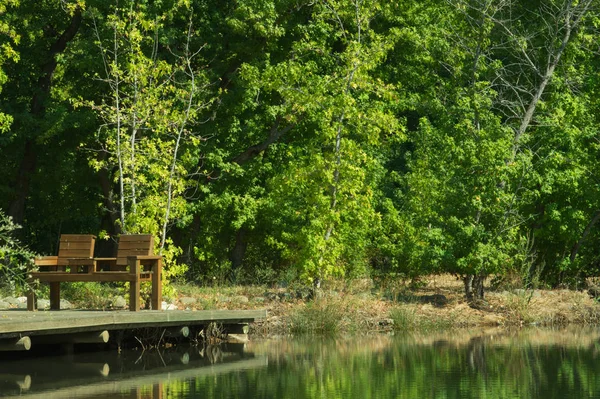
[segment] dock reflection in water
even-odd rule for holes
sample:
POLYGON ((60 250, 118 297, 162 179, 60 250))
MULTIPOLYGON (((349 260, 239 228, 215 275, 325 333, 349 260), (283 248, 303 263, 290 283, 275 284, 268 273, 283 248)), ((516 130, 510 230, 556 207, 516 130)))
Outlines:
POLYGON ((137 351, 84 353, 67 356, 8 361, 0 361, 0 397, 39 398, 47 399, 80 398, 139 398, 152 399, 163 398, 165 393, 173 388, 181 389, 180 384, 168 384, 173 382, 189 380, 198 377, 266 367, 268 357, 255 355, 244 351, 244 344, 223 344, 218 346, 180 348, 161 351, 137 351))

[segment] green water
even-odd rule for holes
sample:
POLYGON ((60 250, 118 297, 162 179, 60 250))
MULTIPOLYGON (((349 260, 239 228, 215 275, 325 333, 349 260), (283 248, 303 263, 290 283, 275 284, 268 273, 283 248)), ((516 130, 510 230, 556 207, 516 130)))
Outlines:
POLYGON ((319 339, 273 339, 220 348, 188 348, 162 352, 81 355, 42 360, 46 367, 27 366, 23 361, 0 362, 0 396, 40 397, 45 399, 74 397, 79 398, 161 398, 468 398, 600 398, 600 334, 595 330, 583 331, 575 329, 562 331, 530 330, 513 333, 491 332, 458 332, 428 335, 378 336, 362 338, 319 339), (23 379, 5 377, 10 370, 23 379), (71 377, 61 380, 56 376, 65 374, 71 377), (48 361, 55 366, 48 371, 48 361), (84 373, 82 365, 88 367, 84 373))

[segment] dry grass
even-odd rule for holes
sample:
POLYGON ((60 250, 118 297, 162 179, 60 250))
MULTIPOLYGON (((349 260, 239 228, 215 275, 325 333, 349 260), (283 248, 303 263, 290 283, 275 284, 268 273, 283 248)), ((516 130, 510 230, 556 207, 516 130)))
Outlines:
POLYGON ((267 309, 268 319, 254 325, 254 333, 265 336, 287 334, 291 332, 322 333, 326 330, 338 333, 359 333, 396 330, 427 331, 445 330, 452 328, 511 328, 532 325, 542 326, 591 325, 600 325, 600 304, 583 292, 564 290, 535 290, 486 291, 485 303, 477 308, 470 307, 464 297, 462 281, 450 275, 437 275, 424 278, 415 286, 403 281, 391 281, 376 287, 371 280, 357 280, 350 282, 336 281, 326 284, 321 299, 315 300, 306 297, 306 291, 287 289, 275 289, 262 286, 200 288, 189 285, 178 287, 180 299, 185 296, 196 298, 196 303, 190 306, 177 302, 179 308, 200 309, 267 309), (310 323, 315 320, 321 320, 320 327, 318 323, 310 323))

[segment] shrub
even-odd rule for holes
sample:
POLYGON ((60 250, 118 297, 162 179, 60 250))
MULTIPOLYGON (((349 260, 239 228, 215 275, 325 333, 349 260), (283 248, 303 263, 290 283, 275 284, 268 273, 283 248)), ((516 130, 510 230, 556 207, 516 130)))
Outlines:
POLYGON ((343 318, 342 312, 339 307, 328 299, 319 299, 308 304, 303 308, 291 315, 291 331, 294 333, 309 333, 323 335, 333 335, 339 331, 341 321, 343 318))
POLYGON ((26 273, 28 268, 32 265, 35 254, 31 251, 17 239, 14 236, 15 232, 21 227, 13 222, 11 217, 7 216, 0 209, 0 285, 9 291, 14 294, 19 290, 23 290, 26 285, 26 273))

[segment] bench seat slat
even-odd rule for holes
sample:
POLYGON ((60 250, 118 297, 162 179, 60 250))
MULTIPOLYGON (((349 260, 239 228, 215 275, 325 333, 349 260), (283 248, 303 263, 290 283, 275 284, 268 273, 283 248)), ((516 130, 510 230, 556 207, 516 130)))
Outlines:
POLYGON ((60 238, 60 242, 89 242, 91 238, 95 240, 95 236, 86 234, 62 234, 60 238))

